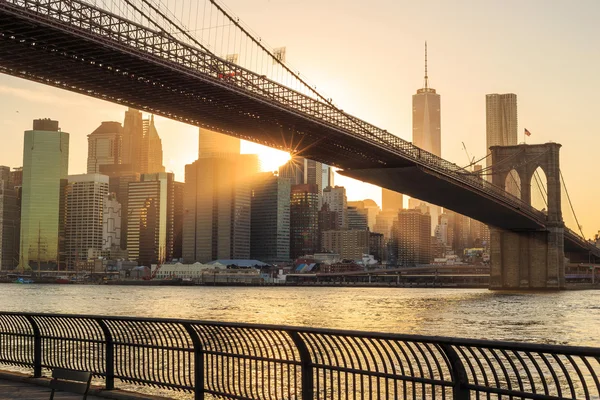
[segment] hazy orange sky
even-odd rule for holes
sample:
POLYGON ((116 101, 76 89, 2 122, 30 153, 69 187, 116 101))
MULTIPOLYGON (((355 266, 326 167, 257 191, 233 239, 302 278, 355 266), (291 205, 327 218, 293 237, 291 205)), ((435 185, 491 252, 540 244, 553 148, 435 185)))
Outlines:
MULTIPOLYGON (((426 2, 394 0, 349 1, 305 0, 228 0, 224 3, 274 47, 285 46, 289 62, 341 108, 407 140, 411 140, 411 97, 423 82, 423 42, 428 40, 430 85, 442 96, 442 157, 461 165, 468 163, 462 145, 463 140, 471 155, 479 158, 485 154, 485 93, 513 93, 518 94, 519 142, 525 127, 532 132, 529 143, 558 142, 562 144, 562 170, 584 231, 590 238, 600 227, 600 209, 595 202, 600 196, 600 188, 595 184, 595 163, 600 145, 599 126, 595 117, 599 107, 600 80, 597 75, 600 70, 600 2, 580 0, 576 2, 519 0, 491 1, 430 1, 426 2)), ((0 131, 0 164, 14 166, 22 165, 23 131, 31 128, 31 119, 48 117, 59 120, 63 130, 71 133, 70 174, 85 173, 88 136, 104 120, 122 121, 125 108, 116 105, 0 74, 0 115, 3 125, 0 131)), ((157 117, 157 127, 163 141, 165 167, 175 172, 177 180, 183 180, 184 165, 195 160, 197 155, 197 128, 157 117)), ((380 189, 338 177, 336 183, 346 186, 350 200, 370 198, 380 202, 380 189)), ((280 158, 270 152, 262 152, 264 165, 270 169, 280 158)), ((575 227, 572 217, 565 212, 566 225, 575 227)), ((255 151, 255 145, 243 145, 244 152, 255 151)))

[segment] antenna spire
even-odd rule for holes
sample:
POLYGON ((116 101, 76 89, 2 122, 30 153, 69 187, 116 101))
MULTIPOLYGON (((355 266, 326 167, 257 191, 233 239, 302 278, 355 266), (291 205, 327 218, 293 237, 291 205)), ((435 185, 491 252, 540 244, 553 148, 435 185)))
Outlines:
POLYGON ((428 80, 427 61, 427 43, 425 40, 425 69, 424 84, 424 88, 427 89, 428 89, 428 80))

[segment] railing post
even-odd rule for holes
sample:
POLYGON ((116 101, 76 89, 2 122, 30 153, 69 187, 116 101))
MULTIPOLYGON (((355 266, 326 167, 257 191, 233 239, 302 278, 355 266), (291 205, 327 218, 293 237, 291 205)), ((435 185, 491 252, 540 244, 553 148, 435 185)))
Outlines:
POLYGON ((204 363, 202 343, 201 342, 198 334, 192 326, 192 325, 188 323, 182 324, 190 336, 194 347, 194 396, 195 400, 204 400, 204 363))
POLYGON ((34 336, 34 355, 33 359, 34 367, 34 378, 40 378, 42 375, 42 357, 41 336, 39 328, 36 322, 34 321, 32 316, 27 315, 26 318, 30 324, 31 324, 34 336))
POLYGON ((105 386, 106 390, 114 390, 114 383, 115 371, 114 367, 115 363, 114 346, 114 341, 110 329, 102 319, 96 319, 96 321, 102 329, 105 339, 105 386))
POLYGON ((287 331, 297 348, 299 352, 301 364, 302 397, 302 400, 313 400, 314 385, 313 368, 311 357, 307 347, 304 341, 296 331, 287 331))
POLYGON ((453 400, 470 400, 470 390, 468 387, 468 380, 465 368, 460 358, 451 345, 445 344, 441 344, 440 346, 450 361, 452 370, 451 373, 454 385, 453 388, 453 400))

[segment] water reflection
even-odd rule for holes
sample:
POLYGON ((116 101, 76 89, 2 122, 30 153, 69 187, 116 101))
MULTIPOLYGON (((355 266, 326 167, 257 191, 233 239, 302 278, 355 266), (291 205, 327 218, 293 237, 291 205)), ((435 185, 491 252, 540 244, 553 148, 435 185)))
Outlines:
POLYGON ((0 309, 7 311, 19 311, 160 317, 306 326, 379 331, 399 333, 526 341, 561 344, 596 345, 596 333, 600 331, 600 292, 596 291, 522 293, 518 292, 500 293, 483 290, 375 288, 323 288, 301 287, 279 288, 164 287, 87 286, 71 285, 20 285, 0 284, 0 309))

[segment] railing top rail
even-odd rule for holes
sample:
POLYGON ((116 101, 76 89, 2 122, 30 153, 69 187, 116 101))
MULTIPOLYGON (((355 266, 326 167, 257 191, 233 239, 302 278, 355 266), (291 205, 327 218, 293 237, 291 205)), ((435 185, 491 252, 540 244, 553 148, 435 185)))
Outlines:
POLYGON ((564 354, 600 357, 600 348, 582 346, 539 344, 533 343, 462 338, 438 336, 431 336, 377 332, 294 326, 228 322, 186 319, 113 316, 74 314, 31 313, 25 312, 0 311, 0 315, 7 315, 52 318, 86 319, 131 322, 147 322, 192 325, 214 326, 277 331, 292 331, 309 334, 322 334, 332 336, 365 337, 375 339, 392 340, 461 346, 512 350, 537 352, 555 354, 564 354))

